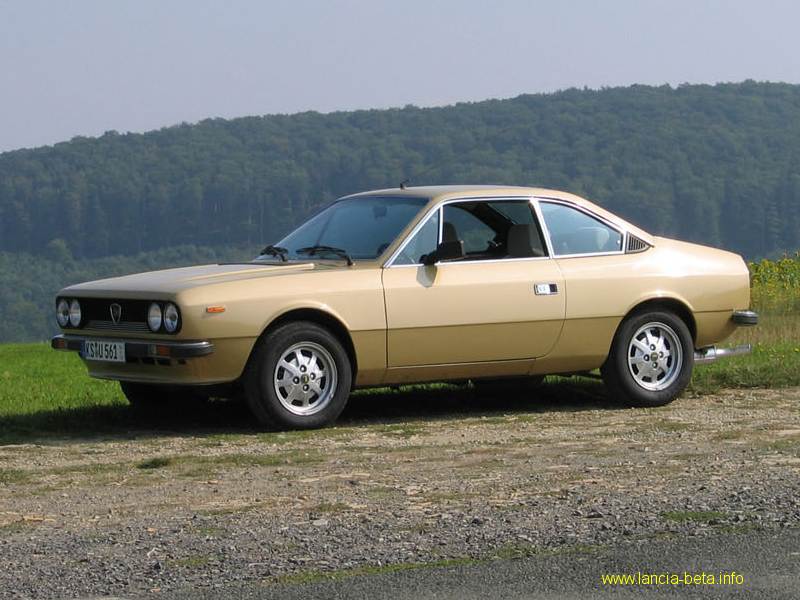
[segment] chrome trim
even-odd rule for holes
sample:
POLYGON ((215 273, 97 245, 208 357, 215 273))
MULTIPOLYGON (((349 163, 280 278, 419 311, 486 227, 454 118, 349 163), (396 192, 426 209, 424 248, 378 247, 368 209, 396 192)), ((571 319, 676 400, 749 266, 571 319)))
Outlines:
POLYGON ((127 332, 152 333, 146 323, 134 322, 120 321, 115 324, 110 321, 98 320, 89 320, 82 329, 84 331, 88 330, 111 331, 127 332))
POLYGON ((555 258, 555 256, 550 238, 549 231, 545 222, 541 208, 539 203, 539 199, 534 197, 531 201, 534 207, 534 210, 540 226, 549 258, 555 258))
POLYGON ((695 364, 705 364, 712 363, 721 358, 750 354, 752 350, 751 344, 745 344, 730 348, 717 348, 713 345, 695 350, 694 357, 695 364))
MULTIPOLYGON (((438 262, 435 265, 439 267, 443 266, 470 264, 485 264, 530 261, 535 261, 550 260, 550 256, 544 256, 542 257, 523 257, 511 258, 489 259, 463 260, 457 260, 438 262)), ((424 265, 420 263, 414 264, 392 265, 391 268, 406 268, 410 267, 419 268, 433 265, 424 265)))
POLYGON ((534 293, 537 295, 557 295, 559 292, 558 284, 554 282, 550 282, 544 283, 539 282, 534 284, 534 293))
POLYGON ((51 347, 57 350, 82 352, 83 342, 89 339, 96 340, 100 339, 110 342, 119 342, 125 344, 126 357, 169 358, 191 358, 209 355, 213 353, 215 349, 214 344, 208 341, 175 341, 136 339, 121 339, 112 337, 92 336, 79 336, 59 334, 51 338, 51 347), (156 346, 166 346, 170 348, 170 356, 164 356, 157 353, 156 346), (64 347, 58 347, 63 343, 64 347))

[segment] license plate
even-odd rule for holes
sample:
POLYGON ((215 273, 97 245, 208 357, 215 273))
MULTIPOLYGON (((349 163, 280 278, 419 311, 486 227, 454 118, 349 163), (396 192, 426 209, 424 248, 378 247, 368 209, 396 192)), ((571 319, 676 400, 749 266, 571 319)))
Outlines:
POLYGON ((125 344, 122 342, 114 342, 99 340, 85 340, 83 344, 82 357, 87 360, 109 362, 125 362, 125 344))

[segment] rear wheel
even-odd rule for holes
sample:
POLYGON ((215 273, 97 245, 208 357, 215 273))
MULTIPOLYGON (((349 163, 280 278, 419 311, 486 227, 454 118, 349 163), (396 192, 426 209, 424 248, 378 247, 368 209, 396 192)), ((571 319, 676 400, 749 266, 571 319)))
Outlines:
POLYGON ((649 311, 635 314, 623 321, 614 339, 609 356, 601 369, 604 381, 614 397, 626 404, 641 407, 660 406, 670 403, 685 389, 691 378, 694 362, 694 344, 687 325, 675 314, 665 311, 649 311))
POLYGON ((276 328, 258 341, 251 357, 243 380, 246 400, 252 412, 262 424, 284 428, 303 429, 319 428, 331 424, 341 413, 349 396, 352 380, 351 362, 341 342, 329 331, 313 322, 293 322, 276 328))

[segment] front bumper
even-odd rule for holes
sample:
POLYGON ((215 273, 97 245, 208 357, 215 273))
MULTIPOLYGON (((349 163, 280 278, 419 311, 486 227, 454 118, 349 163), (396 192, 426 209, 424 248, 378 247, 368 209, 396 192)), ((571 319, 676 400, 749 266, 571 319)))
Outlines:
MULTIPOLYGON (((214 352, 214 345, 207 341, 167 341, 125 340, 110 339, 107 341, 122 341, 125 345, 125 356, 134 359, 148 358, 153 359, 174 359, 179 360, 207 356, 214 352)), ((61 334, 51 338, 51 348, 58 350, 83 352, 83 342, 87 339, 99 339, 81 336, 65 335, 61 334)))

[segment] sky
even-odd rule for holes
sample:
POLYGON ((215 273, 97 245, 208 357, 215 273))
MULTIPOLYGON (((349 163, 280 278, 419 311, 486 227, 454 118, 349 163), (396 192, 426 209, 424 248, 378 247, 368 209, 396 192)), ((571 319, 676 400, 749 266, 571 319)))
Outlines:
POLYGON ((204 118, 405 106, 433 106, 578 87, 725 82, 746 80, 800 82, 800 2, 777 0, 391 0, 233 0, 210 2, 203 0, 0 0, 0 151, 56 143, 78 135, 95 136, 109 130, 137 132, 204 118))

